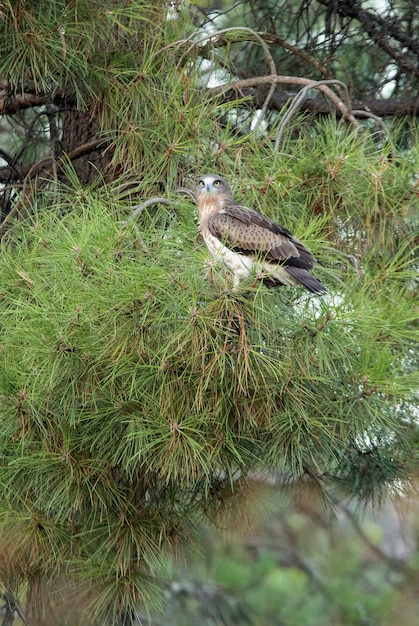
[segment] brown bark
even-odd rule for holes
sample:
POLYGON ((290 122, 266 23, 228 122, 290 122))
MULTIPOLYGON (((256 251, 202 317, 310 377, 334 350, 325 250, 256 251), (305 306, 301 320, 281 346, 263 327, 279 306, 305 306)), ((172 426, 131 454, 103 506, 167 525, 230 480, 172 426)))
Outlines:
MULTIPOLYGON (((60 142, 62 152, 69 154, 76 150, 78 146, 86 145, 97 140, 99 129, 97 118, 86 112, 82 112, 75 109, 68 109, 64 111, 64 118, 62 128, 62 136, 60 142)), ((88 184, 92 182, 97 178, 99 173, 107 180, 112 178, 114 173, 110 166, 112 155, 112 151, 104 144, 101 146, 93 145, 89 153, 83 153, 80 157, 75 156, 72 161, 73 167, 80 181, 84 184, 88 184)), ((61 174, 60 179, 64 180, 61 174)))
MULTIPOLYGON (((419 96, 411 96, 413 97, 379 99, 360 101, 350 101, 350 110, 357 110, 368 111, 379 117, 404 117, 419 116, 419 96)), ((253 87, 240 90, 240 91, 233 89, 234 83, 232 83, 232 88, 226 91, 223 95, 226 101, 231 101, 245 97, 249 97, 253 99, 256 106, 261 106, 265 100, 267 92, 267 88, 253 87)), ((335 107, 331 106, 323 97, 315 96, 307 97, 300 105, 300 109, 311 113, 315 115, 327 115, 336 110, 335 107)), ((272 97, 270 101, 270 108, 279 111, 292 100, 296 93, 288 91, 281 91, 277 90, 272 97)))
MULTIPOLYGON (((106 142, 99 140, 99 129, 97 118, 87 112, 83 112, 70 108, 61 111, 57 110, 57 116, 61 115, 62 126, 58 137, 54 140, 56 144, 54 152, 57 158, 65 154, 72 155, 72 163, 79 180, 84 184, 92 183, 99 174, 110 180, 115 173, 110 166, 112 152, 106 142), (80 154, 77 153, 80 147, 80 154)), ((20 183, 29 175, 33 178, 47 168, 51 164, 51 159, 43 159, 37 163, 14 163, 10 158, 10 164, 0 168, 0 182, 5 184, 20 183)), ((33 95, 29 94, 29 99, 24 97, 25 109, 33 95)), ((61 172, 58 179, 69 182, 61 172)), ((35 106, 39 105, 38 95, 33 101, 35 106)), ((60 123, 56 117, 56 127, 60 128, 60 123)), ((7 155, 2 153, 3 158, 7 160, 7 155)), ((15 100, 13 106, 19 101, 15 100)))

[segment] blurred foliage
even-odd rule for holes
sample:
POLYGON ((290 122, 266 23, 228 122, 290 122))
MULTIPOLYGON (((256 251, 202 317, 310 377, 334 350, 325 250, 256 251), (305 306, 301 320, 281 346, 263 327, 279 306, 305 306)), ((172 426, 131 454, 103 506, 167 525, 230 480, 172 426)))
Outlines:
POLYGON ((306 624, 310 626, 364 626, 368 625, 393 626, 401 621, 408 626, 413 626, 417 619, 418 601, 416 592, 419 572, 412 529, 419 535, 413 512, 397 515, 390 506, 373 515, 365 510, 361 520, 349 506, 336 507, 337 523, 332 523, 316 503, 291 505, 283 500, 274 516, 250 529, 246 534, 220 536, 211 532, 202 538, 205 558, 192 563, 173 565, 170 589, 170 608, 165 617, 175 626, 194 626, 198 624, 274 626, 306 624), (230 610, 217 615, 217 607, 230 606, 230 610))

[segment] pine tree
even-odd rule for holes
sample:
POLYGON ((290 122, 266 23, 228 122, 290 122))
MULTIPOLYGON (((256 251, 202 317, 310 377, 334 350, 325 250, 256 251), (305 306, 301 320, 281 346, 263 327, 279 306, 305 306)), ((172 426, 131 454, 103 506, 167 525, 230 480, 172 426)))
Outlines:
MULTIPOLYGON (((417 470, 417 416, 413 408, 417 357, 415 338, 414 227, 418 203, 415 182, 419 142, 412 140, 407 157, 397 149, 403 129, 394 128, 387 138, 334 119, 312 124, 309 133, 293 133, 304 121, 297 119, 277 150, 275 124, 265 131, 237 132, 237 103, 203 96, 204 52, 186 11, 169 20, 165 3, 79 2, 3 2, 0 44, 1 71, 14 98, 44 97, 38 116, 55 115, 46 168, 36 180, 29 175, 7 218, 0 255, 0 390, 1 438, 0 573, 4 591, 24 600, 28 624, 69 623, 132 624, 140 608, 162 601, 165 555, 192 544, 202 523, 233 519, 255 476, 270 474, 282 489, 314 489, 325 501, 346 495, 374 502, 410 488, 417 470), (229 178, 237 198, 285 225, 321 259, 315 273, 328 287, 329 295, 314 297, 297 288, 272 290, 250 279, 234 291, 225 268, 211 263, 199 235, 193 201, 179 191, 196 174, 216 170, 229 178), (97 148, 106 148, 90 166, 59 150, 60 137, 77 136, 78 128, 67 126, 76 116, 87 135, 97 148)), ((211 50, 225 66, 229 50, 211 50)))

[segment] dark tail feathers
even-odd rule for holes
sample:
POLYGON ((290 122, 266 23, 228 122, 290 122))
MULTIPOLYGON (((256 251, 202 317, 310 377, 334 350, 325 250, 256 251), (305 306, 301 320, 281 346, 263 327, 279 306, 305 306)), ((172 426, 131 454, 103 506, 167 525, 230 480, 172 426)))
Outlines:
POLYGON ((309 291, 313 293, 326 293, 327 291, 326 287, 317 279, 313 276, 306 270, 302 268, 290 266, 286 266, 286 270, 297 282, 303 286, 309 291))

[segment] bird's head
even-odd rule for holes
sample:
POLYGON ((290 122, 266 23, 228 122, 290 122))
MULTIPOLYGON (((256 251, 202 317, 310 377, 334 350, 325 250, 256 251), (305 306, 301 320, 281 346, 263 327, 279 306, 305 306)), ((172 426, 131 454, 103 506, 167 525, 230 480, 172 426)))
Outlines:
POLYGON ((204 197, 209 195, 216 196, 221 194, 229 196, 231 195, 230 189, 228 184, 226 180, 219 176, 215 174, 207 174, 198 178, 198 179, 195 185, 195 193, 196 197, 204 197))

